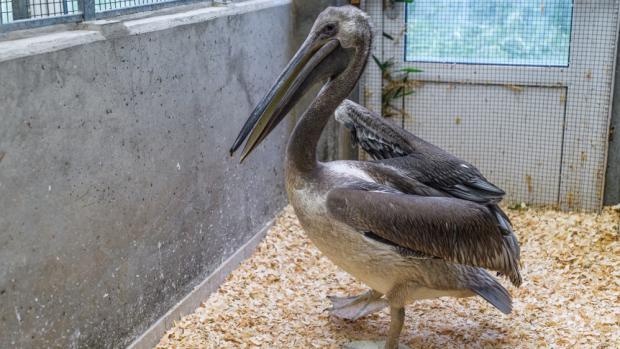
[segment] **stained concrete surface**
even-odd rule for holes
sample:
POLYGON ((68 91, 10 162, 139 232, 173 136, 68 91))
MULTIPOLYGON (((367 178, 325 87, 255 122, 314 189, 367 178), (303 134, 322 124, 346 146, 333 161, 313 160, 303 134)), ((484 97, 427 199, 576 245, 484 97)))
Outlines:
POLYGON ((263 226, 285 203, 282 169, 283 151, 289 127, 285 122, 242 166, 227 151, 246 117, 291 56, 291 7, 287 4, 239 15, 232 15, 161 31, 110 39, 0 63, 0 347, 23 348, 80 348, 123 347, 169 309, 263 226))

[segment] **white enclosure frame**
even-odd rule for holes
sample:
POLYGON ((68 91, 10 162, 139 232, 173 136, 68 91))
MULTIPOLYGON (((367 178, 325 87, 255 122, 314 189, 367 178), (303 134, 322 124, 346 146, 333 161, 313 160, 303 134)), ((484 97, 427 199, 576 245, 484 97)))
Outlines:
MULTIPOLYGON (((401 33, 406 31, 405 3, 393 3, 394 8, 384 8, 390 1, 369 0, 364 5, 374 24, 375 33, 372 52, 383 61, 393 57, 396 64, 394 68, 413 67, 423 69, 422 73, 416 74, 415 78, 426 84, 446 84, 463 86, 494 86, 498 88, 513 87, 520 91, 526 88, 543 88, 556 89, 565 95, 560 97, 564 106, 557 147, 561 151, 545 154, 548 161, 558 163, 554 171, 545 173, 540 179, 544 186, 557 185, 557 190, 543 190, 540 194, 528 192, 526 181, 522 178, 517 178, 516 186, 507 188, 509 201, 552 205, 567 209, 599 210, 602 206, 610 120, 619 26, 619 0, 574 0, 569 67, 557 67, 431 63, 404 61, 405 38, 401 33), (395 40, 386 39, 383 35, 384 30, 390 30, 395 40), (596 55, 596 65, 593 65, 592 55, 596 55), (594 17, 596 21, 595 27, 591 22, 594 17)), ((368 66, 362 82, 362 102, 372 110, 381 111, 382 80, 379 68, 371 61, 368 66)), ((514 179, 511 172, 489 176, 501 183, 514 179)), ((464 157, 475 163, 476 153, 460 154, 464 157)), ((517 165, 536 171, 537 165, 522 163, 517 165)), ((516 114, 505 105, 507 115, 516 114)), ((462 108, 476 108, 475 102, 462 108)))

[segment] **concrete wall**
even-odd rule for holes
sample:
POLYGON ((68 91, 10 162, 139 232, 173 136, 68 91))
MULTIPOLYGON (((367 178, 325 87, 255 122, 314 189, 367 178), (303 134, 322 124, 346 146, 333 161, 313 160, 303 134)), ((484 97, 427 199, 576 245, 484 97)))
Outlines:
POLYGON ((283 149, 290 126, 285 123, 242 165, 228 155, 228 148, 249 112, 290 58, 291 46, 291 6, 287 0, 254 0, 229 11, 213 12, 194 7, 191 13, 119 22, 97 22, 86 30, 56 33, 50 43, 40 37, 0 43, 0 149, 0 347, 13 348, 55 347, 72 348, 123 347, 168 310, 272 218, 285 203, 282 172, 283 149), (68 45, 62 38, 74 37, 68 45))

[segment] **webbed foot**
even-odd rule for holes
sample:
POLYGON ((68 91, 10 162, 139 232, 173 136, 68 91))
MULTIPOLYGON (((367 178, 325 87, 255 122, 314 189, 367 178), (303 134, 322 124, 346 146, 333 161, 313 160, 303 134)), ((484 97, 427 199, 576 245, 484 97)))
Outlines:
POLYGON ((362 317, 378 311, 388 306, 387 300, 383 298, 381 293, 372 290, 360 295, 348 297, 342 297, 328 296, 328 297, 332 303, 332 307, 327 309, 331 315, 341 318, 351 320, 356 320, 362 317))

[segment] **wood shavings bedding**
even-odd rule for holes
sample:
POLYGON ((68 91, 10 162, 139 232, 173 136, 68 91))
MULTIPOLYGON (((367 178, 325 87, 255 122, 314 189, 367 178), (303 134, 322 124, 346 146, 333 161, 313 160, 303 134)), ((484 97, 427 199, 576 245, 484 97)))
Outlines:
MULTIPOLYGON (((521 242, 524 283, 519 290, 502 281, 512 294, 514 303, 513 314, 504 315, 479 298, 456 299, 450 298, 417 302, 408 306, 401 342, 412 347, 437 348, 455 347, 484 348, 492 347, 515 348, 553 347, 620 348, 620 212, 609 207, 600 214, 568 213, 544 209, 508 210, 521 242)), ((353 322, 330 317, 324 309, 330 306, 326 295, 354 295, 366 290, 364 286, 339 269, 320 253, 305 236, 291 208, 287 207, 252 256, 230 275, 225 283, 193 313, 181 319, 159 342, 157 349, 188 348, 341 348, 346 341, 366 339, 384 339, 389 326, 389 315, 387 309, 353 322)))

